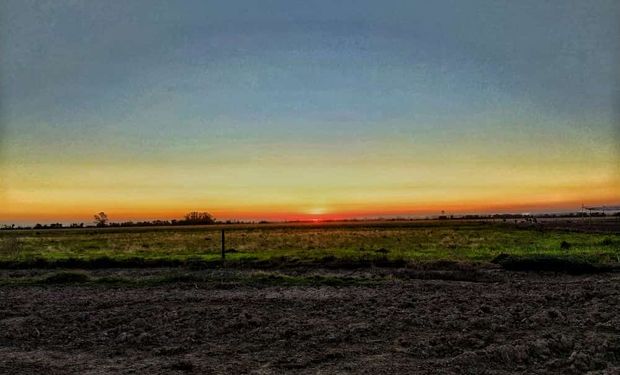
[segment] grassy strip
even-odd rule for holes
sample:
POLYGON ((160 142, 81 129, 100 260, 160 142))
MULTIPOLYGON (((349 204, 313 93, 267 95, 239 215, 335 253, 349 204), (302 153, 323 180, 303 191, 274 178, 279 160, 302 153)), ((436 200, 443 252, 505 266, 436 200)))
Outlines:
MULTIPOLYGON (((207 284, 216 288, 232 288, 242 286, 260 287, 265 286, 339 286, 374 285, 388 281, 417 279, 430 280, 442 280, 476 282, 495 282, 506 280, 507 274, 499 274, 495 272, 487 272, 483 269, 468 263, 446 262, 435 262, 431 264, 417 264, 416 268, 411 267, 382 271, 378 274, 374 273, 372 277, 364 276, 350 276, 352 273, 329 275, 305 274, 295 270, 293 275, 275 271, 243 271, 230 268, 215 270, 204 270, 200 271, 178 268, 155 275, 144 276, 139 274, 132 276, 104 276, 96 277, 85 270, 62 270, 50 272, 42 275, 32 276, 0 278, 0 286, 57 285, 95 285, 129 287, 144 287, 171 284, 207 284)), ((580 259, 543 256, 520 257, 507 255, 500 255, 493 261, 506 270, 548 272, 575 274, 586 274, 615 271, 620 270, 619 266, 589 264, 580 259)))
POLYGON ((370 285, 385 281, 381 280, 355 277, 315 275, 301 276, 295 276, 276 273, 268 273, 262 272, 243 275, 237 274, 224 276, 211 274, 174 272, 158 276, 136 277, 93 277, 85 271, 59 271, 46 274, 42 276, 7 279, 0 279, 0 285, 9 286, 50 285, 96 285, 145 287, 175 283, 186 284, 201 284, 208 283, 214 286, 226 288, 241 286, 337 286, 370 285))
MULTIPOLYGON (((328 263, 329 256, 370 263, 378 256, 385 255, 388 259, 420 262, 445 260, 490 262, 498 254, 524 255, 543 254, 554 256, 578 256, 594 263, 620 263, 620 234, 573 233, 554 230, 540 230, 497 225, 445 222, 427 226, 357 226, 353 228, 346 226, 281 226, 269 229, 259 226, 226 231, 227 262, 246 263, 259 260, 280 263, 279 259, 311 261, 318 263, 328 263)), ((126 267, 120 263, 131 264, 127 267, 168 266, 175 267, 193 258, 208 262, 219 263, 221 234, 209 228, 198 230, 155 229, 114 231, 110 228, 82 230, 14 231, 0 231, 0 263, 10 265, 14 260, 24 263, 17 268, 46 266, 39 259, 58 261, 59 267, 87 268, 126 267), (70 265, 82 259, 90 259, 92 264, 70 265), (146 263, 141 266, 135 263, 146 263)), ((374 263, 386 263, 380 259, 374 263)))
POLYGON ((112 258, 104 256, 96 258, 86 259, 79 258, 51 259, 39 258, 20 260, 8 260, 0 261, 0 269, 94 269, 117 268, 175 268, 182 267, 192 269, 209 269, 225 267, 230 268, 254 268, 261 269, 307 267, 319 266, 325 268, 351 269, 373 267, 405 267, 409 263, 403 259, 391 259, 384 256, 364 257, 356 259, 340 258, 329 256, 317 259, 302 259, 291 257, 275 257, 270 259, 246 258, 227 260, 206 260, 198 258, 179 259, 161 258, 112 258))

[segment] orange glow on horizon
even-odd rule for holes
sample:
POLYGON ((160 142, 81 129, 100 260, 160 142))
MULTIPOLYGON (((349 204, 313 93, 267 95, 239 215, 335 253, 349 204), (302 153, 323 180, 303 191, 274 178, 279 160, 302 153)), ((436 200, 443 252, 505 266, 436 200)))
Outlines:
POLYGON ((576 211, 584 204, 618 204, 620 200, 620 179, 614 154, 600 154, 591 164, 569 162, 570 155, 561 155, 542 164, 536 160, 522 159, 517 163, 508 158, 491 158, 487 161, 464 161, 462 155, 442 155, 426 161, 426 153, 409 161, 392 158, 377 151, 372 162, 362 159, 352 162, 324 155, 310 159, 288 160, 288 164, 277 160, 225 165, 166 164, 162 163, 144 164, 85 165, 75 164, 29 164, 1 171, 4 185, 0 186, 0 223, 65 222, 92 222, 92 214, 105 211, 112 221, 167 220, 182 218, 185 213, 192 211, 208 211, 221 220, 333 220, 354 218, 397 217, 437 215, 444 211, 448 214, 576 211))
MULTIPOLYGON (((324 208, 320 213, 311 210, 302 212, 284 209, 276 210, 242 210, 238 209, 220 210, 203 209, 213 214, 219 220, 232 220, 255 221, 261 220, 274 221, 311 221, 316 222, 386 217, 419 217, 440 215, 442 211, 447 215, 509 213, 538 212, 575 212, 580 210, 582 204, 591 205, 617 204, 620 200, 620 196, 580 201, 569 201, 521 203, 517 202, 510 204, 484 204, 484 202, 475 202, 455 204, 399 205, 386 205, 382 207, 361 207, 357 208, 344 206, 340 209, 327 212, 324 208)), ((80 209, 48 212, 26 213, 13 212, 8 215, 4 214, 0 217, 1 223, 16 222, 79 222, 90 223, 95 213, 102 210, 92 210, 91 214, 80 209)), ((109 210, 103 209, 113 222, 152 220, 164 220, 181 219, 185 213, 194 210, 189 208, 183 211, 175 210, 109 210)))

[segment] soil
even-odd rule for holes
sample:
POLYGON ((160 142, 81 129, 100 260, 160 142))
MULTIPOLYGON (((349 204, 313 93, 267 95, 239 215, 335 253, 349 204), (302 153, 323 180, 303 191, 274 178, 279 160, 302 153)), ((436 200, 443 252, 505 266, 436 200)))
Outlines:
POLYGON ((375 284, 340 286, 306 286, 230 285, 211 283, 169 283, 155 286, 73 285, 29 285, 0 287, 0 374, 181 374, 185 373, 312 374, 321 373, 412 374, 532 374, 620 374, 620 275, 611 273, 578 276, 497 271, 499 275, 472 281, 441 279, 419 279, 398 277, 399 270, 389 270, 397 276, 375 284))

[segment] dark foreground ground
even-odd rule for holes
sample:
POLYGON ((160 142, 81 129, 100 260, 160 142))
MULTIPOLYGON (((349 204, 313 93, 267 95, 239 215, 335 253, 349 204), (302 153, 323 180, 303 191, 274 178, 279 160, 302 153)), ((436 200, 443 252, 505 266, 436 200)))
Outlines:
POLYGON ((575 276, 513 273, 501 270, 484 270, 479 277, 461 278, 439 273, 419 279, 401 270, 367 271, 330 271, 334 277, 353 277, 355 281, 344 285, 280 285, 273 283, 172 282, 148 285, 98 284, 60 285, 0 285, 0 374, 120 374, 243 373, 266 374, 294 373, 441 374, 510 374, 514 373, 561 374, 620 374, 620 273, 575 276))

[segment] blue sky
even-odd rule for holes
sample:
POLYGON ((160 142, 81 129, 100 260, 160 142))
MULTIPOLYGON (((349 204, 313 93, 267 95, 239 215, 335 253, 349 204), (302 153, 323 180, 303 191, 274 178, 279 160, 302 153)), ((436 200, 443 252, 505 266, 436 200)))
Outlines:
MULTIPOLYGON (((353 179, 367 185, 365 165, 372 163, 415 173, 431 164, 439 175, 455 172, 438 166, 470 160, 458 173, 502 162, 497 168, 517 168, 530 180, 562 164, 561 175, 579 175, 592 163, 606 194, 617 187, 620 5, 617 1, 318 1, 7 1, 2 2, 0 86, 2 133, 2 162, 14 170, 5 175, 4 196, 13 203, 12 216, 21 211, 18 197, 42 194, 46 187, 61 194, 58 180, 70 173, 89 173, 92 168, 158 166, 157 172, 137 173, 133 186, 141 186, 140 182, 191 165, 192 173, 208 175, 216 166, 227 165, 246 182, 252 179, 241 166, 248 160, 269 171, 270 165, 287 163, 293 169, 316 164, 360 171, 353 179)), ((279 183, 277 177, 269 188, 282 191, 283 203, 296 192, 291 182, 297 176, 285 174, 279 183)), ((216 198, 218 190, 235 184, 232 179, 213 188, 206 179, 197 184, 216 198)), ((80 180, 71 188, 89 190, 98 182, 80 180)), ((318 196, 335 187, 328 183, 315 182, 318 196)), ((417 198, 400 195, 405 206, 414 208, 417 198)), ((123 195, 123 190, 104 180, 103 184, 123 195)), ((386 188, 399 183, 388 178, 383 184, 386 188)), ((222 203, 221 211, 240 209, 222 203)), ((444 181, 437 177, 435 187, 442 189, 444 181)), ((433 185, 433 176, 426 176, 424 184, 433 185)), ((180 193, 171 186, 170 196, 180 193)))

